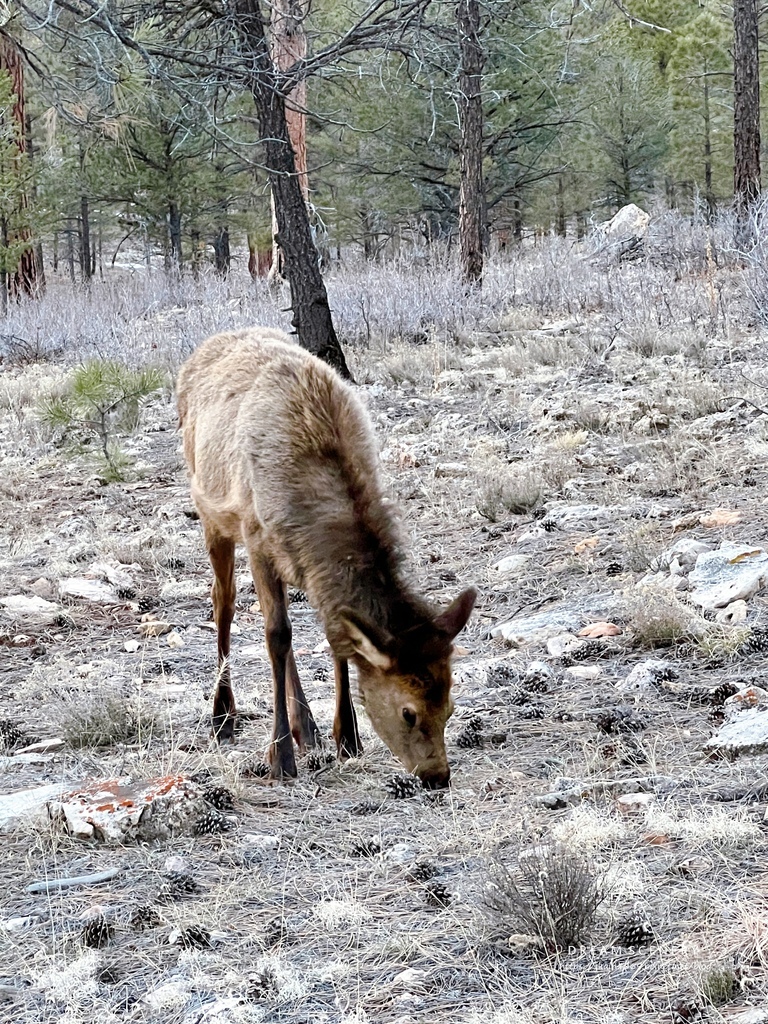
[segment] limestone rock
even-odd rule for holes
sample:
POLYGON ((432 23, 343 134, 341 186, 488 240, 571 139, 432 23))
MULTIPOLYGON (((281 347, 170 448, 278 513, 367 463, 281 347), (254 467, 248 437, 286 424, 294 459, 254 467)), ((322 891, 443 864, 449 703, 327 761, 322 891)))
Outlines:
POLYGON ((709 753, 735 757, 741 754, 755 754, 768 750, 768 712, 757 707, 742 712, 733 719, 725 723, 704 745, 704 750, 709 753))
POLYGON ((49 801, 60 796, 67 787, 65 783, 56 783, 23 790, 0 796, 0 829, 17 824, 22 821, 45 820, 49 801))
POLYGON ((73 577, 59 580, 59 595, 63 598, 97 604, 116 604, 120 601, 115 588, 110 584, 100 580, 83 577, 73 577))
POLYGON ((40 623, 51 623, 60 611, 60 606, 39 596, 29 597, 22 595, 11 595, 0 599, 0 607, 6 615, 13 619, 23 619, 40 623))
POLYGON ((572 601, 559 602, 548 609, 528 616, 523 616, 497 624, 491 631, 492 636, 520 646, 539 641, 543 641, 554 634, 574 631, 581 628, 585 618, 602 617, 609 618, 616 613, 617 600, 612 593, 600 593, 572 601))
POLYGON ((188 826, 199 817, 205 808, 202 789, 184 776, 168 776, 137 782, 112 778, 91 783, 79 789, 66 793, 50 803, 51 818, 62 822, 72 835, 82 838, 96 838, 108 844, 119 844, 132 840, 165 837, 188 826))
POLYGON ((689 578, 692 588, 690 596, 693 602, 703 608, 712 611, 723 608, 739 600, 748 600, 763 587, 768 576, 768 553, 763 548, 724 541, 716 551, 707 552, 700 554, 689 578))

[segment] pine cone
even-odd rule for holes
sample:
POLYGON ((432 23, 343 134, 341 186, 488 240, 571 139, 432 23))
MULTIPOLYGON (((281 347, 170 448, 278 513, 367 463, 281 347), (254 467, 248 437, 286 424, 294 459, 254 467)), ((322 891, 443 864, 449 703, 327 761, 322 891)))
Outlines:
POLYGON ((530 703, 533 695, 526 685, 519 685, 510 691, 508 702, 511 706, 519 707, 530 703))
POLYGON ((312 677, 313 681, 324 682, 328 681, 328 671, 326 667, 321 665, 315 669, 312 677))
POLYGON ((739 651, 743 654, 747 654, 763 652, 768 650, 768 629, 764 627, 754 627, 751 631, 750 635, 739 651))
POLYGON ((410 870, 409 877, 412 881, 419 882, 426 882, 440 874, 440 869, 434 864, 428 861, 418 861, 410 870))
POLYGON ((249 760, 242 765, 241 770, 242 777, 247 778, 265 778, 269 776, 271 770, 269 765, 263 761, 249 760))
POLYGON ((351 857, 360 857, 371 858, 380 854, 382 849, 380 841, 375 838, 360 840, 354 843, 350 851, 351 857))
POLYGON ((424 893, 425 902, 430 906, 441 909, 448 907, 451 901, 451 894, 445 884, 439 881, 432 881, 425 886, 424 893))
POLYGON ((289 590, 289 604, 305 604, 309 603, 307 594, 303 591, 299 589, 289 590))
POLYGON ((722 707, 726 700, 738 692, 739 688, 734 682, 724 682, 717 686, 708 695, 709 704, 714 708, 722 707))
POLYGON ((275 918, 266 925, 264 936, 264 941, 267 947, 271 947, 287 940, 289 936, 289 930, 286 922, 284 918, 275 918))
POLYGON ((571 650, 565 653, 573 659, 572 664, 602 657, 609 655, 612 651, 611 647, 599 639, 589 639, 576 646, 571 650))
POLYGON ((686 996, 678 998, 672 1002, 670 1007, 673 1024, 694 1024, 703 1020, 704 1016, 701 1008, 697 1003, 695 999, 686 996))
POLYGON ((114 932, 113 926, 109 924, 103 916, 99 915, 86 923, 83 928, 81 934, 81 938, 83 945, 93 948, 101 948, 109 942, 114 932))
POLYGON ((385 789, 396 799, 406 799, 415 796, 422 788, 421 780, 417 777, 413 775, 400 774, 391 776, 384 784, 385 789))
POLYGON ((308 771, 313 772, 319 771, 331 765, 335 765, 336 757, 331 751, 320 750, 311 752, 306 758, 305 762, 305 766, 308 771))
POLYGON ((624 571, 621 562, 613 561, 608 563, 605 567, 605 571, 608 576, 616 576, 620 574, 624 571))
POLYGON ((203 813, 196 823, 194 829, 195 835, 200 836, 224 833, 229 831, 233 828, 233 824, 222 814, 213 807, 203 813))
POLYGON ((518 672, 511 666, 503 662, 495 665, 489 666, 486 672, 486 684, 490 687, 507 685, 518 680, 518 672))
POLYGON ((382 806, 381 800, 364 799, 349 807, 349 813, 356 816, 365 816, 378 813, 382 806))
POLYGON ((9 719, 0 719, 0 748, 4 748, 10 750, 26 746, 35 741, 31 736, 9 719))
POLYGON ((540 720, 546 717, 545 709, 539 705, 530 705, 522 707, 518 713, 518 717, 523 720, 540 720))
POLYGON ((167 569, 174 571, 185 569, 185 560, 175 556, 170 556, 165 560, 164 565, 167 569))
POLYGON ((267 967, 249 976, 246 980, 246 984, 245 999, 250 1002, 260 1002, 264 1001, 277 992, 277 982, 273 971, 267 967))
POLYGON ((136 595, 135 588, 128 586, 119 586, 116 591, 117 595, 120 599, 129 601, 135 599, 136 595))
POLYGON ((171 899, 177 900, 189 895, 194 895, 199 893, 200 889, 199 885, 193 876, 185 871, 172 871, 167 874, 165 883, 159 894, 159 898, 166 900, 171 899))
POLYGON ((652 926, 646 914, 639 910, 635 910, 623 918, 617 923, 616 938, 616 945, 626 948, 638 948, 650 944, 655 938, 652 926))
POLYGON ((205 801, 220 811, 227 812, 233 811, 234 807, 234 796, 230 790, 223 786, 214 786, 208 788, 203 791, 203 797, 205 801))
POLYGON ((642 731, 646 726, 645 720, 632 709, 624 706, 620 706, 598 713, 595 718, 595 723, 600 731, 606 734, 615 734, 642 731))
POLYGON ((140 904, 134 910, 130 919, 130 926, 136 930, 142 931, 148 928, 153 928, 157 927, 162 923, 162 919, 159 913, 149 904, 140 904))
POLYGON ((140 613, 144 614, 149 612, 159 606, 160 602, 158 598, 150 595, 142 595, 138 601, 138 609, 140 613))
POLYGON ((482 733, 478 730, 472 727, 471 722, 456 736, 456 743, 459 748, 466 749, 477 748, 482 746, 483 740, 482 733))
POLYGON ((206 949, 211 947, 211 937, 209 932, 205 929, 195 925, 182 929, 179 935, 179 943, 187 949, 206 949))
POLYGON ((547 694, 550 689, 550 681, 545 675, 534 673, 529 676, 527 674, 523 679, 522 685, 527 693, 539 695, 547 694))
POLYGON ((546 516, 539 521, 539 525, 548 533, 554 532, 557 528, 557 522, 552 518, 546 516))

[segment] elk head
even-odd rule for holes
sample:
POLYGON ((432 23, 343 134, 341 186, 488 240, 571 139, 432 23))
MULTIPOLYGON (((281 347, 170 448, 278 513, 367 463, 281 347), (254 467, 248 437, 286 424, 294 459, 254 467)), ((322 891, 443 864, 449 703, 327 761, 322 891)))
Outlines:
POLYGON ((342 624, 354 652, 353 659, 358 670, 360 695, 368 715, 376 732, 408 770, 418 776, 427 788, 443 788, 449 784, 450 772, 445 748, 444 729, 454 707, 450 692, 452 681, 450 661, 453 640, 468 621, 478 593, 471 587, 458 596, 447 609, 429 622, 420 624, 398 636, 393 635, 351 609, 341 610, 342 624))

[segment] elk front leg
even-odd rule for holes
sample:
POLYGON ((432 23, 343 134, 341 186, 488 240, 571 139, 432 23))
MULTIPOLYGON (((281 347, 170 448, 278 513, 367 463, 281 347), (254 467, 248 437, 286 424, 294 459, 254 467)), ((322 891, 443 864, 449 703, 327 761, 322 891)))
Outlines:
POLYGON ((287 611, 287 602, 284 584, 276 574, 270 562, 249 544, 248 548, 254 582, 264 619, 266 644, 271 663, 273 678, 273 733, 267 757, 271 767, 271 778, 295 777, 297 773, 292 734, 287 705, 288 666, 291 653, 291 626, 287 611))
POLYGON ((345 760, 350 757, 359 756, 363 751, 363 747, 359 737, 356 715, 352 701, 350 692, 348 664, 346 659, 339 659, 334 657, 334 667, 336 698, 336 709, 333 730, 333 734, 336 741, 339 759, 345 760))
POLYGON ((288 654, 287 672, 289 718, 292 736, 302 752, 307 748, 314 748, 320 744, 320 734, 301 684, 292 648, 288 654))
POLYGON ((236 709, 232 688, 229 662, 231 626, 234 615, 236 592, 234 573, 234 560, 235 544, 231 540, 217 536, 207 538, 208 553, 214 573, 212 592, 213 613, 217 631, 218 663, 217 680, 213 704, 213 734, 220 741, 233 739, 236 709))

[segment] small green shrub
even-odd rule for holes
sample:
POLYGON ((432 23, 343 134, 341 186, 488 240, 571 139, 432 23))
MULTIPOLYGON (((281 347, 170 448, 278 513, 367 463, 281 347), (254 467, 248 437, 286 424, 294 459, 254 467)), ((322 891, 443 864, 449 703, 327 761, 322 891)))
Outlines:
POLYGON ((144 401, 152 394, 165 386, 166 378, 162 371, 152 368, 133 370, 115 361, 94 360, 73 371, 61 395, 49 399, 43 403, 41 411, 43 420, 52 428, 68 432, 78 428, 98 440, 103 459, 106 478, 111 481, 124 479, 131 460, 120 449, 117 437, 136 430, 144 401))

